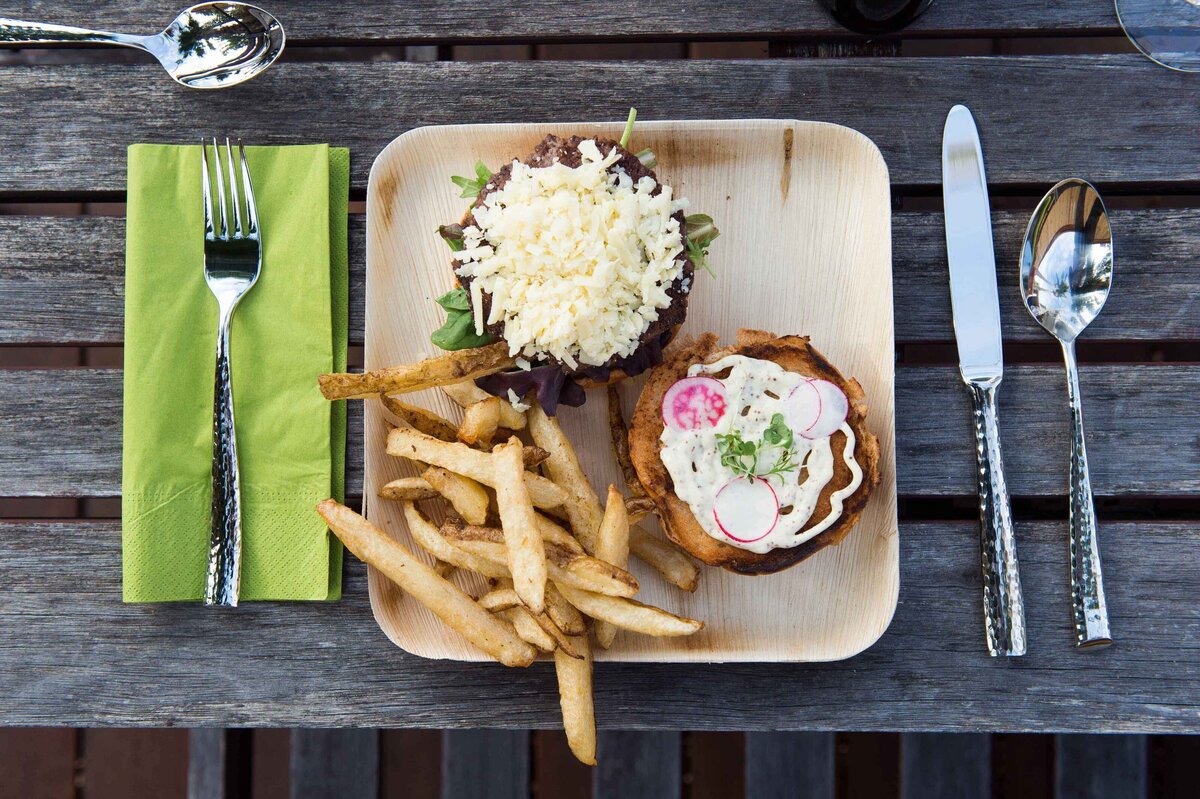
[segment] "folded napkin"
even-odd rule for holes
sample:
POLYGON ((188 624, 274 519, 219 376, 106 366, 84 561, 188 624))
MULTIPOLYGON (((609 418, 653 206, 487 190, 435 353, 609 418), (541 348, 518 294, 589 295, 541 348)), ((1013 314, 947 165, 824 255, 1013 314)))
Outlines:
MULTIPOLYGON (((240 597, 244 600, 326 600, 340 597, 341 549, 313 508, 320 499, 343 495, 346 404, 325 402, 317 388, 316 375, 346 369, 348 282, 346 229, 349 173, 349 150, 315 145, 247 148, 264 249, 259 281, 240 303, 232 324, 231 360, 243 509, 243 544, 240 597)), ((203 278, 202 209, 199 147, 137 144, 129 147, 126 273, 122 514, 123 594, 126 602, 201 600, 206 578, 211 488, 212 415, 217 305, 203 278)))

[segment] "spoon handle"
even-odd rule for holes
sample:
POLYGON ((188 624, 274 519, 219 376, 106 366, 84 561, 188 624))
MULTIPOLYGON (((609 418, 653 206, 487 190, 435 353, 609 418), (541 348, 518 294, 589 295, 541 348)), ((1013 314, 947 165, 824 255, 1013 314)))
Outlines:
POLYGON ((996 403, 996 390, 1000 379, 982 383, 967 382, 974 406, 973 419, 976 437, 977 472, 980 507, 983 591, 983 600, 988 647, 991 655, 1020 656, 1026 654, 1026 636, 1023 601, 1009 499, 1001 454, 996 403))
POLYGON ((1072 427, 1070 477, 1070 548, 1073 609, 1076 635, 1076 647, 1101 647, 1112 643, 1102 577, 1097 530, 1086 450, 1080 391, 1074 341, 1066 341, 1062 343, 1066 367, 1072 427))
POLYGON ((102 32, 68 26, 18 20, 0 17, 0 42, 9 43, 48 44, 103 43, 134 47, 145 50, 141 37, 115 33, 102 32))

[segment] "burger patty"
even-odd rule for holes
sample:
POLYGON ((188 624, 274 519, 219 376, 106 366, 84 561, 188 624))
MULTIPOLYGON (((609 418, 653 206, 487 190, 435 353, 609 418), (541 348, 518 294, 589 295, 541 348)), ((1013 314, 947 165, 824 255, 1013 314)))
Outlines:
MULTIPOLYGON (((567 374, 579 374, 603 381, 610 371, 619 369, 630 374, 635 374, 659 361, 661 348, 686 317, 688 297, 694 270, 686 246, 676 259, 682 266, 680 276, 666 289, 671 301, 668 306, 659 310, 659 316, 640 337, 638 348, 628 357, 615 356, 602 367, 581 365, 567 374)), ((606 157, 615 147, 622 156, 610 169, 620 166, 636 184, 642 177, 649 177, 656 182, 651 195, 659 195, 662 187, 654 171, 645 166, 638 158, 615 141, 598 137, 572 137, 565 139, 552 134, 546 137, 523 163, 534 168, 548 167, 557 162, 575 169, 583 163, 578 144, 586 140, 593 140, 601 154, 606 157)), ((474 213, 490 194, 503 188, 511 177, 512 167, 510 162, 492 176, 462 220, 462 227, 478 226, 474 213)), ((500 321, 486 326, 487 331, 498 337, 504 338, 504 322, 500 321)), ((682 212, 673 214, 686 244, 686 221, 682 212)), ((485 320, 490 313, 491 295, 483 291, 482 302, 485 320)), ((459 276, 455 270, 455 278, 469 293, 473 277, 459 276)), ((562 366, 561 362, 547 354, 541 359, 562 366)), ((453 271, 458 262, 451 262, 453 271)))

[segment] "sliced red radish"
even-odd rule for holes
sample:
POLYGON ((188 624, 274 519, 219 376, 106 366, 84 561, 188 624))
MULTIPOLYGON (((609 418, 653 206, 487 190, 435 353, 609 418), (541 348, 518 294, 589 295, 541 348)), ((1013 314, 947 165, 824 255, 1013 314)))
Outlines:
POLYGON ((743 477, 733 479, 721 488, 714 499, 713 510, 715 521, 727 537, 741 543, 750 543, 760 540, 771 533, 778 521, 780 507, 776 493, 767 480, 743 477))
POLYGON ((848 415, 848 399, 839 387, 834 383, 823 380, 813 380, 809 382, 820 395, 821 403, 821 408, 819 416, 811 426, 802 430, 801 435, 805 438, 812 440, 825 438, 831 435, 842 426, 848 415))
POLYGON ((666 425, 677 430, 691 430, 708 428, 716 425, 726 411, 727 403, 724 386, 719 380, 711 377, 696 376, 681 379, 673 384, 664 395, 662 406, 662 415, 666 425))
POLYGON ((817 422, 821 414, 822 406, 821 394, 814 385, 812 380, 803 380, 784 401, 784 419, 790 429, 796 433, 809 429, 817 422))

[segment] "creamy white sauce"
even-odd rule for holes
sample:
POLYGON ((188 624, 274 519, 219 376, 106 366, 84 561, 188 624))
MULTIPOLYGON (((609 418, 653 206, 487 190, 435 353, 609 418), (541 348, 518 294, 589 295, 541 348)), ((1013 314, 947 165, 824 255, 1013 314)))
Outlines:
MULTIPOLYGON (((774 414, 784 412, 784 402, 805 378, 770 361, 731 354, 711 364, 694 364, 687 374, 714 376, 729 368, 729 376, 718 378, 725 388, 727 410, 715 426, 702 429, 679 430, 665 425, 661 440, 660 456, 673 481, 675 493, 688 505, 705 532, 719 541, 760 554, 781 547, 795 547, 834 525, 843 513, 844 501, 860 487, 863 473, 854 458, 856 437, 846 422, 839 429, 847 438, 842 458, 852 474, 850 483, 831 494, 831 513, 809 529, 801 531, 811 519, 820 496, 834 475, 834 457, 829 437, 809 441, 794 430, 793 459, 799 466, 794 470, 758 479, 767 479, 778 498, 782 511, 774 528, 763 538, 750 542, 735 541, 725 534, 715 518, 713 507, 718 490, 740 475, 722 464, 717 436, 737 431, 745 441, 760 441, 774 414)), ((765 444, 760 462, 773 465, 780 453, 780 448, 765 444)))

